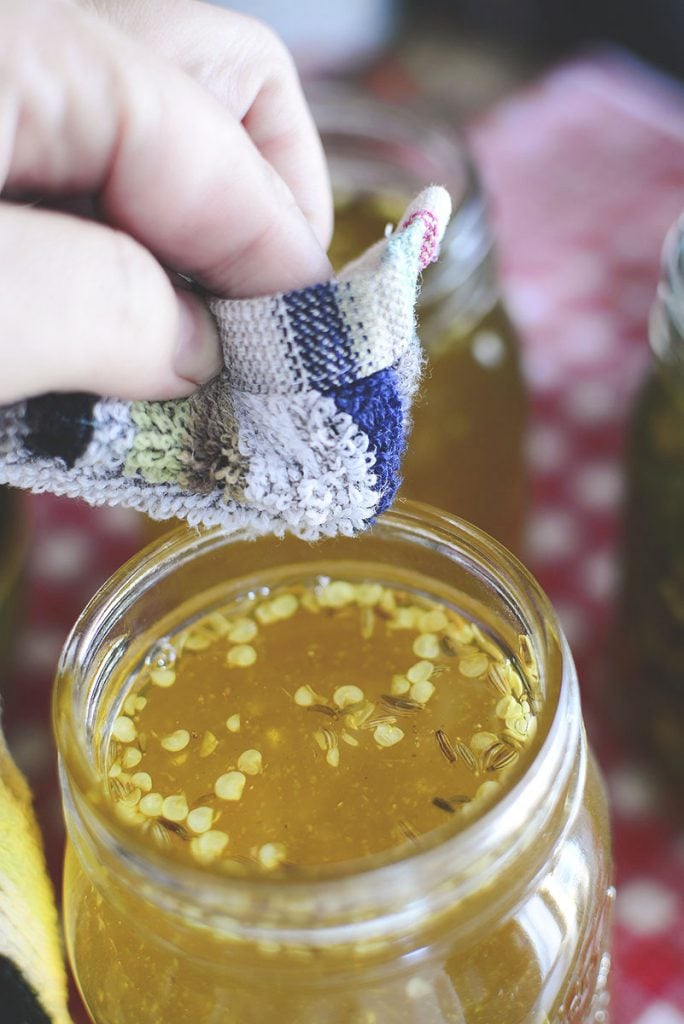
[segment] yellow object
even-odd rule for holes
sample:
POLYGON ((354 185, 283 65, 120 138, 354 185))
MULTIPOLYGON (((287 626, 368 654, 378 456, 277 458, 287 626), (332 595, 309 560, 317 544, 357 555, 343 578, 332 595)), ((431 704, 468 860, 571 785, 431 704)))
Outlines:
POLYGON ((0 729, 0 1018, 4 1024, 70 1024, 66 1003, 66 979, 61 955, 56 911, 51 886, 47 876, 39 830, 33 813, 29 788, 12 760, 0 729))
POLYGON ((555 616, 534 582, 507 552, 473 529, 408 502, 382 517, 369 534, 308 545, 290 538, 245 539, 181 531, 128 564, 93 600, 74 631, 61 663, 54 706, 69 836, 64 897, 66 938, 77 981, 96 1024, 159 1024, 165 1020, 228 1024, 576 1024, 606 1017, 609 925, 612 895, 605 797, 582 730, 576 675, 555 616), (255 622, 252 665, 228 665, 226 653, 235 616, 255 622), (158 797, 153 807, 122 765, 134 747, 158 797), (112 730, 122 708, 140 702, 133 739, 120 741, 112 730), (182 728, 191 738, 181 751, 165 750, 160 739, 182 728), (173 686, 156 688, 151 673, 173 666, 173 686), (200 756, 206 732, 218 740, 212 753, 200 756), (222 727, 233 715, 240 715, 239 732, 222 727))

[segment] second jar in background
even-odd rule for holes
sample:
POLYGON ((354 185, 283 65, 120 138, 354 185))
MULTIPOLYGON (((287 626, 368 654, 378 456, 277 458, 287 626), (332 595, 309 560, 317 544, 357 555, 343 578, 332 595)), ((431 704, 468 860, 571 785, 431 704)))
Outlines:
POLYGON ((618 654, 620 697, 629 729, 641 749, 645 744, 674 781, 681 796, 684 777, 684 215, 671 230, 664 246, 661 279, 652 309, 649 334, 653 360, 636 399, 627 440, 626 503, 621 625, 618 654))
POLYGON ((520 550, 526 495, 524 452, 525 399, 515 332, 503 307, 494 264, 492 240, 487 221, 485 199, 463 142, 455 131, 408 108, 390 105, 367 96, 326 93, 311 98, 331 170, 336 208, 336 225, 330 256, 337 269, 381 237, 387 224, 395 224, 408 200, 428 183, 443 184, 450 192, 454 211, 442 248, 439 263, 425 271, 419 306, 419 333, 429 359, 413 413, 413 428, 404 468, 403 496, 421 500, 466 518, 514 550, 520 550))

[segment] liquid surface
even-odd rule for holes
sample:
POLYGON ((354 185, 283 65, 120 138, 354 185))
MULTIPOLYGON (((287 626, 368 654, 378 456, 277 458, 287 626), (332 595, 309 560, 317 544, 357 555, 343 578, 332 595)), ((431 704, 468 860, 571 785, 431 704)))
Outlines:
MULTIPOLYGON (((367 854, 385 849, 396 863, 380 870, 380 899, 405 898, 393 880, 395 868, 411 867, 414 837, 433 831, 435 843, 469 825, 523 775, 548 728, 555 687, 551 679, 544 707, 528 637, 511 634, 492 612, 408 569, 366 562, 284 566, 275 573, 206 593, 137 639, 109 678, 94 741, 114 808, 135 837, 162 853, 170 870, 180 863, 199 865, 216 896, 210 907, 184 898, 176 911, 172 886, 156 884, 158 860, 141 875, 72 828, 65 869, 65 935, 78 983, 95 1024, 155 1024, 168 1020, 213 1024, 574 1024, 595 1019, 605 984, 608 866, 605 801, 591 764, 581 793, 554 794, 548 826, 491 877, 465 899, 449 897, 434 911, 417 901, 409 918, 359 917, 352 909, 299 899, 301 873, 310 865, 348 866, 344 878, 313 883, 319 895, 364 884, 367 854), (297 907, 285 932, 277 926, 292 894, 297 907), (546 843, 554 854, 543 864, 546 843), (282 885, 261 885, 282 876, 282 885)), ((444 880, 446 894, 465 868, 457 863, 444 880)))
POLYGON ((145 664, 125 680, 127 695, 111 725, 107 760, 109 792, 120 817, 176 858, 210 866, 276 871, 348 861, 396 848, 448 822, 457 830, 484 812, 519 777, 533 753, 541 696, 529 640, 522 635, 517 652, 507 652, 474 622, 415 593, 366 581, 317 579, 292 582, 257 599, 227 604, 163 638, 151 637, 145 664))

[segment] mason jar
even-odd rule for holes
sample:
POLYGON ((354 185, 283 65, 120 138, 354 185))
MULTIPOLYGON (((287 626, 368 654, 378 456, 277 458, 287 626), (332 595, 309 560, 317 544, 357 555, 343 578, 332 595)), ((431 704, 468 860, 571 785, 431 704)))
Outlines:
POLYGON ((620 690, 630 689, 631 699, 625 704, 629 728, 643 747, 644 742, 679 786, 684 782, 684 299, 684 216, 672 228, 664 244, 661 277, 651 314, 649 331, 652 361, 634 405, 627 440, 627 477, 621 626, 619 640, 620 690))
POLYGON ((612 891, 610 843, 604 790, 584 734, 576 673, 556 615, 534 580, 506 550, 469 524, 408 501, 361 537, 329 539, 313 546, 297 540, 179 531, 138 554, 106 583, 83 612, 65 646, 58 672, 53 712, 68 838, 64 891, 64 919, 68 951, 78 985, 95 1024, 156 1024, 163 1020, 237 1024, 606 1024, 612 891), (542 698, 534 756, 509 788, 478 817, 457 829, 451 814, 437 827, 389 850, 346 862, 264 876, 210 872, 167 857, 119 820, 104 792, 106 722, 116 713, 121 664, 139 651, 140 639, 189 601, 194 608, 211 607, 212 596, 230 584, 256 591, 270 579, 311 565, 331 573, 363 571, 379 581, 401 577, 486 624, 491 638, 507 649, 528 636, 542 698))
POLYGON ((402 495, 435 505, 474 523, 514 550, 520 549, 528 486, 524 460, 525 396, 516 333, 506 313, 499 284, 485 196, 465 143, 454 127, 436 118, 432 111, 386 103, 371 96, 324 90, 309 97, 329 164, 335 200, 335 229, 329 257, 338 269, 383 235, 387 223, 396 224, 409 200, 427 184, 442 184, 452 196, 453 214, 440 250, 440 260, 424 272, 418 308, 418 330, 427 358, 422 387, 413 407, 413 426, 405 459, 402 495))

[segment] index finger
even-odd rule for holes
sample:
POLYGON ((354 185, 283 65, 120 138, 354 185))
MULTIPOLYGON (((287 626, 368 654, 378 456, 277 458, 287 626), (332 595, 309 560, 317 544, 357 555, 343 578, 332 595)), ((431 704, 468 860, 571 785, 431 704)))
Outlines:
POLYGON ((0 51, 9 95, 0 117, 12 115, 15 133, 0 130, 0 139, 14 138, 9 154, 0 153, 0 166, 8 166, 6 183, 11 190, 97 191, 108 219, 148 247, 164 264, 187 273, 217 294, 245 296, 287 290, 325 279, 330 273, 329 263, 289 189, 255 147, 241 124, 229 116, 216 100, 182 72, 83 10, 42 0, 26 4, 15 0, 3 6, 0 51))
POLYGON ((323 247, 327 249, 332 231, 332 201, 330 183, 323 149, 290 54, 275 34, 263 23, 244 14, 192 0, 148 0, 143 4, 112 4, 110 0, 79 0, 82 4, 93 7, 132 37, 179 66, 214 96, 228 112, 243 123, 250 137, 261 153, 288 185, 323 247))

